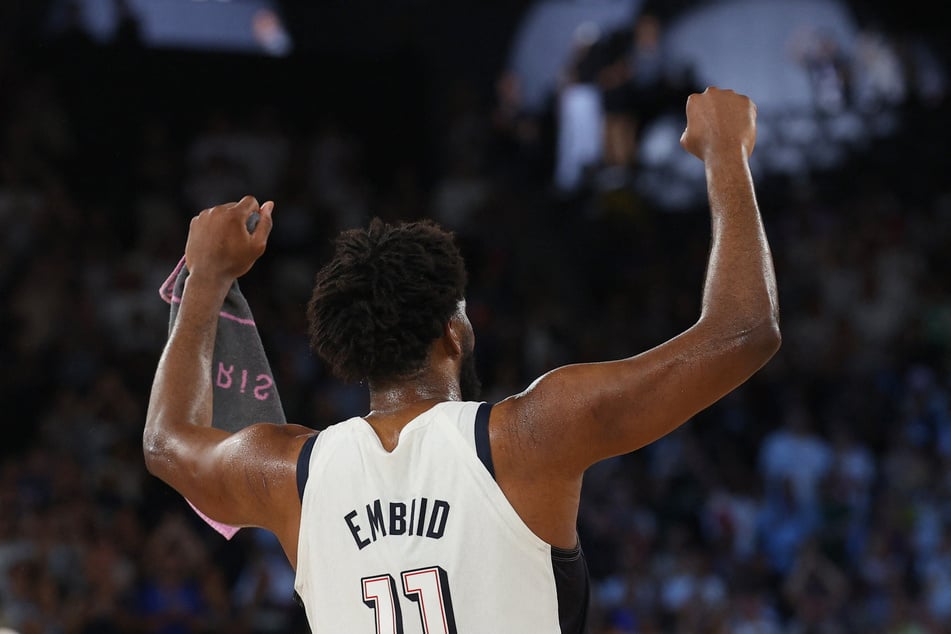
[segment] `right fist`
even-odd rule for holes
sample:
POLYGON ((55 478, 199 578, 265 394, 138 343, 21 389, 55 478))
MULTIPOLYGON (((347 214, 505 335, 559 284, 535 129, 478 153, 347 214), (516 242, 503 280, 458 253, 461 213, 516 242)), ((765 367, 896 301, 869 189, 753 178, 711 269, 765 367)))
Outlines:
POLYGON ((680 140, 682 147, 692 154, 705 161, 719 153, 725 152, 742 151, 745 159, 752 154, 756 139, 756 106, 747 96, 739 94, 731 90, 724 90, 714 87, 709 87, 702 93, 689 95, 686 105, 687 124, 680 140))
POLYGON ((263 254, 272 225, 273 202, 269 201, 260 206, 256 199, 250 195, 242 198, 239 202, 225 203, 203 211, 192 219, 186 243, 185 254, 186 264, 191 275, 206 274, 217 280, 230 282, 248 272, 255 261, 263 254), (249 219, 259 213, 258 223, 253 234, 248 229, 249 219))

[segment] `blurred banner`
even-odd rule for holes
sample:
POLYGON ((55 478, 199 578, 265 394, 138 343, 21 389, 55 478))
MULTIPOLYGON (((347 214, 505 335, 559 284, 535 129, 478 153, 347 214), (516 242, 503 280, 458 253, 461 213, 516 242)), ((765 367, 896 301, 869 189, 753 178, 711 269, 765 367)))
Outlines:
POLYGON ((545 0, 538 2, 527 11, 519 27, 510 53, 509 66, 520 78, 523 102, 527 110, 536 111, 544 109, 557 89, 560 77, 568 65, 575 50, 608 33, 633 23, 641 8, 642 0, 590 0, 582 1, 545 0))
POLYGON ((293 47, 292 39, 283 22, 278 7, 271 0, 57 0, 53 4, 48 25, 49 31, 55 35, 70 29, 80 29, 96 40, 105 44, 133 29, 143 45, 151 47, 217 51, 282 56, 289 54, 293 47))

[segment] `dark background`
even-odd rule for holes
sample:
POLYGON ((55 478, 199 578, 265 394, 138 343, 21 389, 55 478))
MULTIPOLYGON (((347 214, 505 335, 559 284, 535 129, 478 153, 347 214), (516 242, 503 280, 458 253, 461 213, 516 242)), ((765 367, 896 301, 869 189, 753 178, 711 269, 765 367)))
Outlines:
MULTIPOLYGON (((180 258, 188 220, 197 210, 193 184, 211 178, 189 158, 200 140, 249 130, 287 141, 286 170, 255 196, 278 202, 270 250, 242 283, 256 314, 290 420, 319 428, 364 410, 365 394, 334 381, 307 349, 303 310, 314 270, 326 259, 334 232, 375 215, 391 220, 438 216, 438 195, 457 180, 449 166, 475 156, 467 178, 483 192, 472 215, 454 227, 470 268, 469 311, 477 333, 479 365, 490 401, 520 390, 541 373, 561 363, 607 359, 646 350, 690 325, 698 313, 710 224, 702 204, 669 214, 628 190, 557 195, 549 182, 556 123, 542 115, 539 147, 525 153, 495 126, 496 83, 527 2, 282 2, 279 7, 296 45, 289 58, 142 48, 131 29, 110 43, 96 43, 78 31, 50 33, 44 26, 50 2, 4 3, 0 9, 0 220, 0 298, 0 390, 5 418, 0 457, 0 623, 27 632, 305 632, 301 611, 291 601, 289 570, 267 534, 245 529, 229 544, 194 517, 179 496, 143 471, 140 448, 145 403, 167 323, 157 286, 180 258), (311 153, 327 130, 341 133, 355 155, 338 174, 350 186, 341 203, 315 193, 311 153)), ((596 632, 733 632, 756 623, 791 632, 943 632, 951 614, 951 363, 951 191, 948 186, 948 98, 937 103, 903 102, 898 133, 878 139, 840 165, 790 178, 766 176, 757 183, 780 285, 785 346, 772 362, 743 387, 660 443, 591 470, 578 527, 594 580, 592 624, 596 632)), ((924 37, 948 69, 948 30, 924 2, 853 2, 859 24, 883 26, 893 38, 924 37)), ((699 3, 682 1, 648 5, 670 18, 699 3)))

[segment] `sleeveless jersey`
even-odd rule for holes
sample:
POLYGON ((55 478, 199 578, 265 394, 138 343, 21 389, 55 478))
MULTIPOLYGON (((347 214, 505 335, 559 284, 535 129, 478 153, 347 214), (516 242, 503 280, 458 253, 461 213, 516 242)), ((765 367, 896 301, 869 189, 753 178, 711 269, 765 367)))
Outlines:
POLYGON ((358 417, 328 427, 304 446, 298 466, 298 486, 303 497, 295 585, 314 634, 579 634, 585 631, 589 592, 588 573, 580 547, 568 551, 546 544, 523 523, 494 480, 487 432, 490 404, 444 401, 405 425, 395 449, 387 453, 370 424, 358 417))

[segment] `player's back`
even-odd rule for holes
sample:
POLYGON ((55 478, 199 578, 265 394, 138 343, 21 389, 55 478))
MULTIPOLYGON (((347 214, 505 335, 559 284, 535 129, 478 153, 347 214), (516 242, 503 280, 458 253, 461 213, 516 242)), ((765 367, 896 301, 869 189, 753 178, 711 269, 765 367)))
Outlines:
POLYGON ((490 405, 470 402, 441 402, 403 427, 396 449, 386 452, 371 425, 359 417, 329 427, 304 448, 298 480, 303 489, 296 585, 314 632, 360 634, 465 632, 479 634, 582 632, 588 599, 588 578, 581 550, 566 551, 552 547, 533 534, 520 519, 493 479, 487 427, 490 405))

